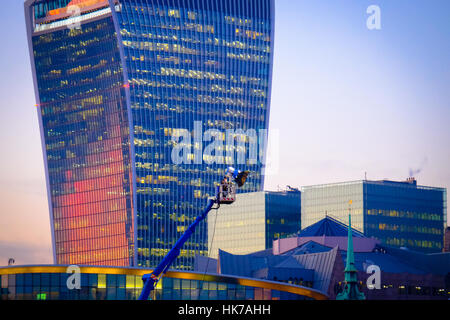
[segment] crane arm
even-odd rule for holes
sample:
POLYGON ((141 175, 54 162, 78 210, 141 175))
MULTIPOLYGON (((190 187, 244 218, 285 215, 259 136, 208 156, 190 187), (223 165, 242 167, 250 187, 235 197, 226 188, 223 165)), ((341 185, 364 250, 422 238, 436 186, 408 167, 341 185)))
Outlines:
POLYGON ((173 261, 178 257, 181 248, 188 239, 192 234, 199 223, 205 219, 207 215, 214 205, 215 201, 211 199, 205 209, 188 228, 182 236, 178 240, 174 246, 170 251, 164 258, 151 274, 145 274, 143 277, 144 287, 138 300, 147 300, 150 293, 154 288, 160 276, 165 273, 165 272, 173 261))
POLYGON ((157 283, 167 270, 175 259, 179 256, 181 248, 184 244, 194 232, 199 223, 205 219, 215 203, 222 204, 220 203, 229 204, 234 202, 234 183, 236 183, 240 188, 245 182, 249 172, 247 171, 238 171, 231 167, 226 170, 226 174, 217 191, 215 199, 210 199, 207 206, 203 211, 188 228, 178 240, 173 247, 160 263, 153 271, 152 273, 143 275, 144 286, 138 300, 147 300, 150 293, 155 287, 157 283))

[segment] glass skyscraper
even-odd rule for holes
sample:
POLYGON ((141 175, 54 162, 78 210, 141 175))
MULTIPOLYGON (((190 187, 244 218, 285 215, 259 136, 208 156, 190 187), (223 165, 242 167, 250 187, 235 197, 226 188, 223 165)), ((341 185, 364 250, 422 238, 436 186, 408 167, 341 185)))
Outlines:
POLYGON ((322 219, 327 215, 336 218, 345 223, 348 219, 349 210, 351 210, 352 220, 352 227, 362 232, 369 237, 375 237, 385 244, 395 247, 406 247, 412 250, 428 253, 439 252, 443 250, 444 226, 447 218, 446 201, 446 189, 422 186, 417 185, 416 179, 411 178, 406 181, 391 181, 387 180, 377 181, 366 180, 302 187, 302 206, 301 210, 302 228, 305 228, 322 219))
MULTIPOLYGON (((46 173, 55 262, 59 264, 78 264, 155 267, 204 207, 228 165, 237 166, 238 153, 246 155, 244 165, 251 174, 242 192, 262 191, 264 170, 263 161, 249 161, 251 132, 257 132, 264 141, 267 137, 271 89, 273 49, 274 0, 29 0, 24 4, 46 173), (173 162, 173 148, 183 142, 190 150, 183 163, 173 162), (224 144, 226 130, 232 130, 246 145, 224 144), (181 130, 189 133, 194 142, 173 139, 181 130), (213 155, 206 153, 209 141, 215 141, 213 155)), ((191 269, 195 255, 207 253, 207 224, 203 224, 186 244, 173 266, 180 269, 191 269)), ((259 159, 264 158, 265 148, 259 148, 259 159)))
POLYGON ((221 208, 218 212, 211 212, 208 216, 208 239, 209 257, 217 260, 219 248, 220 249, 233 254, 247 254, 271 248, 274 240, 290 235, 295 234, 300 230, 301 214, 301 193, 295 189, 277 192, 271 191, 256 192, 241 194, 232 205, 221 208))

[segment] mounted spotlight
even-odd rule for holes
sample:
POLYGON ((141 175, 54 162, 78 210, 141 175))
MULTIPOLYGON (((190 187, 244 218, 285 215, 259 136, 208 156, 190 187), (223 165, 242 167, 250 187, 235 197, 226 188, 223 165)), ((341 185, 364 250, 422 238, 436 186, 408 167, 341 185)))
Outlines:
POLYGON ((239 171, 233 168, 234 167, 230 167, 226 169, 226 174, 222 180, 219 187, 217 200, 219 204, 229 204, 233 203, 236 199, 236 186, 241 187, 243 186, 247 178, 249 171, 239 171))

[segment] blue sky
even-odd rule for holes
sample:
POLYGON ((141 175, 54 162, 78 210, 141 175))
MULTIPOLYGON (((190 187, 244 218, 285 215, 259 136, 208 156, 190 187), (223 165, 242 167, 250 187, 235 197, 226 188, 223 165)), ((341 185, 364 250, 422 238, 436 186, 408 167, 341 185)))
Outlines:
MULTIPOLYGON (((362 179, 366 171, 368 179, 407 179, 410 169, 423 169, 416 176, 419 184, 450 188, 450 131, 448 124, 450 117, 450 2, 446 0, 308 0, 276 0, 275 53, 270 128, 278 131, 280 139, 279 152, 280 164, 278 174, 267 176, 265 189, 276 190, 287 185, 299 186, 362 179), (381 10, 381 30, 368 30, 366 26, 367 15, 366 10, 369 5, 378 5, 381 10)), ((5 152, 0 162, 0 265, 7 264, 7 257, 15 257, 17 263, 51 263, 51 239, 42 154, 25 30, 22 0, 6 0, 0 12, 0 35, 3 40, 0 52, 0 137, 0 148, 5 152)))

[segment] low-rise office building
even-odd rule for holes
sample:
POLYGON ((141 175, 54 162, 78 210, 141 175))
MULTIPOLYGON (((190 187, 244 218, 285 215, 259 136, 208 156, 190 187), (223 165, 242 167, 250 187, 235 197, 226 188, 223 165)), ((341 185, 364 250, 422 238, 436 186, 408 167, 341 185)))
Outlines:
POLYGON ((235 202, 230 205, 222 205, 219 210, 214 210, 210 212, 207 219, 208 225, 208 242, 209 256, 212 258, 217 258, 219 249, 236 254, 244 254, 267 249, 272 247, 273 240, 295 233, 300 229, 301 213, 301 200, 300 191, 291 188, 287 191, 273 192, 269 191, 246 193, 239 194, 235 202))
POLYGON ((365 180, 303 187, 301 189, 301 224, 303 229, 330 215, 342 221, 346 221, 350 208, 352 216, 352 224, 354 228, 369 237, 374 237, 380 240, 382 244, 397 248, 406 247, 412 250, 426 253, 443 252, 444 226, 447 218, 446 201, 446 189, 418 185, 414 178, 399 182, 386 180, 376 181, 365 180))
MULTIPOLYGON (((256 278, 306 286, 325 293, 332 299, 336 298, 337 294, 341 292, 344 280, 344 271, 347 254, 348 227, 331 217, 327 217, 305 229, 296 237, 281 239, 275 241, 272 249, 265 250, 244 255, 237 255, 220 250, 217 262, 217 270, 219 274, 256 278)), ((406 299, 450 299, 450 253, 442 253, 426 254, 406 249, 402 249, 381 245, 379 240, 368 238, 353 228, 353 246, 355 266, 358 272, 359 289, 363 292, 367 299, 385 299, 389 300, 406 299), (374 265, 380 269, 380 288, 370 289, 366 282, 373 273, 367 271, 368 267, 374 265)), ((197 257, 199 261, 206 257, 197 257)), ((198 266, 205 265, 198 262, 198 266)))
MULTIPOLYGON (((71 278, 73 274, 68 265, 37 265, 33 266, 12 266, 0 268, 0 277, 1 287, 0 296, 1 300, 136 300, 141 292, 143 286, 142 275, 152 271, 148 269, 134 268, 85 266, 80 266, 80 287, 76 288, 77 282, 71 278)), ((150 298, 154 300, 294 300, 327 299, 327 295, 311 288, 265 280, 223 275, 178 271, 168 271, 166 275, 161 279, 150 298)))

